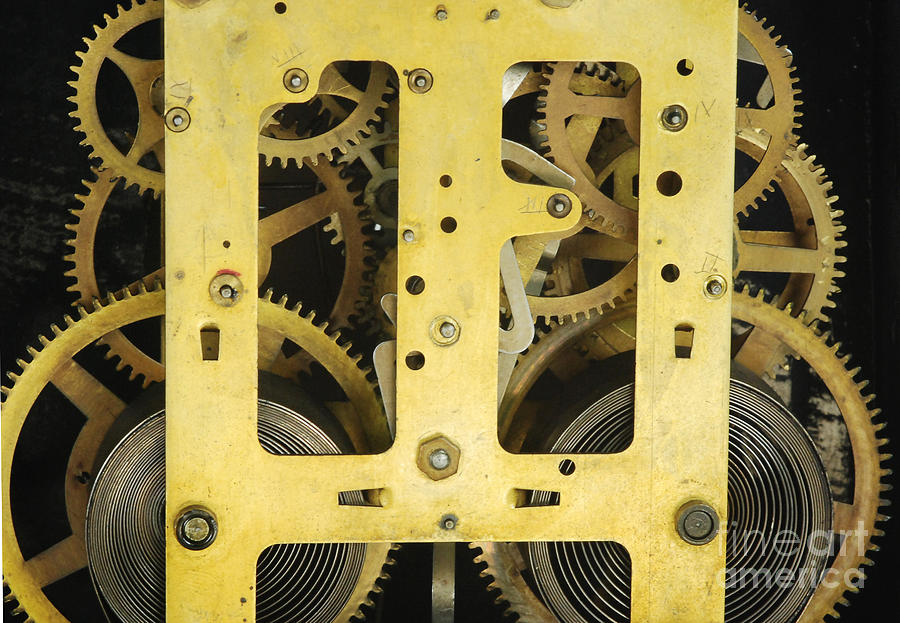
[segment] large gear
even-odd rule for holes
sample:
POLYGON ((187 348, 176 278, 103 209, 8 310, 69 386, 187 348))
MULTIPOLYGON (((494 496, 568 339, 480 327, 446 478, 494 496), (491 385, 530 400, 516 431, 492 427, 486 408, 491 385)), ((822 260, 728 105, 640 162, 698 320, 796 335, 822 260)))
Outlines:
MULTIPOLYGON (((845 274, 837 267, 846 259, 837 252, 847 246, 841 235, 846 228, 838 221, 843 212, 832 207, 837 198, 829 193, 832 187, 823 167, 815 163, 815 157, 806 153, 806 145, 788 150, 777 171, 775 177, 790 210, 794 232, 758 230, 740 217, 736 220, 734 274, 737 279, 743 273, 777 273, 790 275, 779 295, 780 307, 791 306, 795 315, 805 310, 812 318, 826 320, 825 310, 834 306, 829 296, 838 291, 835 281, 845 274)), ((563 240, 543 296, 528 299, 535 317, 558 317, 563 320, 608 308, 611 294, 627 299, 636 276, 636 256, 633 248, 625 241, 589 232, 584 232, 563 240), (615 262, 624 266, 609 280, 592 287, 584 273, 583 259, 615 262)), ((629 179, 638 171, 634 150, 620 153, 604 170, 598 180, 613 176, 629 179)), ((764 156, 766 137, 757 132, 744 130, 738 134, 737 148, 758 162, 764 156)), ((625 206, 637 210, 637 199, 624 193, 619 197, 625 206)))
MULTIPOLYGON (((329 228, 335 231, 331 244, 343 244, 344 266, 340 289, 334 304, 325 317, 333 329, 351 327, 351 320, 364 310, 369 293, 372 269, 369 265, 372 254, 366 233, 367 219, 361 206, 356 205, 354 194, 347 189, 348 182, 340 177, 338 169, 326 162, 310 166, 324 190, 271 215, 261 218, 259 226, 260 250, 258 264, 260 285, 265 281, 272 261, 272 248, 285 239, 326 219, 330 219, 329 228)), ((111 193, 118 187, 118 182, 101 175, 94 181, 83 181, 88 193, 77 196, 83 207, 71 211, 77 221, 67 226, 74 234, 67 244, 73 249, 63 258, 74 265, 65 274, 76 281, 67 288, 79 296, 74 304, 87 305, 94 299, 106 295, 98 286, 94 262, 98 225, 111 193)), ((109 347, 109 354, 120 358, 123 366, 129 366, 132 376, 143 376, 146 384, 163 379, 163 366, 137 347, 118 330, 102 337, 100 342, 109 347)), ((149 287, 156 279, 164 280, 164 268, 159 268, 128 286, 132 293, 136 292, 139 282, 149 287)))
MULTIPOLYGON (((873 422, 881 410, 868 408, 873 396, 860 394, 868 382, 857 380, 860 368, 848 369, 849 356, 841 353, 839 344, 832 341, 829 334, 815 329, 816 322, 794 317, 764 300, 761 294, 753 297, 739 291, 733 297, 733 312, 735 319, 751 326, 749 336, 738 339, 736 360, 758 375, 774 377, 775 371, 767 358, 758 359, 754 346, 745 357, 744 352, 751 340, 766 344, 781 344, 796 358, 805 361, 822 380, 833 397, 846 426, 852 448, 854 492, 850 503, 834 502, 835 531, 845 536, 843 544, 831 563, 825 579, 839 579, 818 584, 804 611, 801 621, 822 621, 827 614, 836 618, 835 604, 846 604, 845 591, 858 592, 858 586, 847 580, 851 573, 861 580, 866 576, 860 567, 873 564, 868 553, 878 548, 871 538, 884 535, 878 524, 888 519, 879 510, 888 503, 880 497, 887 486, 882 481, 890 472, 880 466, 889 457, 879 449, 888 441, 877 434, 885 425, 873 422)), ((507 450, 514 451, 521 448, 538 415, 529 407, 522 409, 527 391, 546 369, 570 376, 586 365, 585 356, 607 357, 634 348, 633 327, 635 307, 632 302, 605 316, 594 316, 586 323, 556 326, 522 357, 512 377, 500 411, 500 433, 507 450)), ((507 600, 523 621, 549 623, 558 621, 524 580, 525 562, 510 543, 477 543, 472 546, 483 550, 476 559, 487 564, 483 575, 493 579, 492 588, 501 589, 500 599, 507 600)))
MULTIPOLYGON (((160 59, 144 59, 127 54, 116 47, 127 34, 142 26, 162 20, 164 4, 161 0, 135 0, 129 7, 116 6, 115 16, 105 15, 103 26, 95 26, 95 38, 84 38, 87 50, 75 52, 82 63, 71 68, 77 77, 69 83, 76 93, 68 99, 76 105, 70 115, 78 121, 75 130, 85 135, 82 144, 91 147, 91 157, 99 159, 102 177, 125 179, 127 186, 136 185, 140 191, 151 189, 156 197, 164 190, 164 173, 146 165, 145 157, 152 151, 162 169, 164 162, 164 61, 160 59), (97 103, 97 86, 101 68, 107 60, 113 62, 124 74, 131 86, 137 103, 138 122, 137 130, 126 153, 117 148, 102 124, 97 103)), ((292 159, 299 167, 306 158, 317 164, 320 154, 331 160, 334 149, 344 152, 365 134, 369 123, 376 120, 378 109, 384 106, 383 97, 393 90, 388 84, 389 70, 383 63, 372 63, 368 86, 362 91, 352 86, 333 64, 321 76, 318 95, 329 99, 322 104, 327 108, 335 96, 355 103, 354 110, 329 130, 311 136, 299 131, 296 123, 283 128, 277 121, 266 125, 260 138, 260 149, 269 164, 277 157, 284 167, 292 159)), ((170 93, 189 102, 191 97, 189 84, 170 86, 170 93)))
MULTIPOLYGON (((89 478, 83 475, 93 466, 102 440, 125 404, 100 381, 74 360, 75 356, 99 337, 130 324, 161 315, 165 312, 165 294, 161 287, 134 295, 127 291, 121 300, 111 299, 91 312, 79 306, 77 319, 66 316, 64 329, 52 325, 53 338, 39 337, 40 349, 29 348, 30 361, 19 360, 20 374, 9 373, 13 388, 3 387, 3 520, 4 582, 11 588, 4 600, 18 602, 15 612, 26 612, 37 621, 57 620, 62 616, 42 588, 81 569, 87 564, 84 547, 84 530, 89 478), (65 479, 66 507, 71 536, 33 557, 24 558, 16 534, 16 525, 10 502, 10 489, 14 455, 25 420, 43 389, 52 384, 80 410, 87 420, 71 450, 65 479)), ((387 431, 382 410, 366 371, 358 366, 359 358, 346 355, 349 344, 341 344, 299 313, 299 306, 292 310, 272 302, 270 294, 258 303, 261 334, 279 337, 261 340, 260 369, 267 369, 278 356, 281 342, 287 339, 301 346, 329 371, 345 393, 352 407, 335 413, 358 452, 385 446, 387 431)), ((382 570, 390 544, 369 544, 360 576, 350 597, 335 620, 347 620, 350 616, 361 615, 360 605, 370 602, 368 592, 378 589, 376 580, 385 575, 382 570)))

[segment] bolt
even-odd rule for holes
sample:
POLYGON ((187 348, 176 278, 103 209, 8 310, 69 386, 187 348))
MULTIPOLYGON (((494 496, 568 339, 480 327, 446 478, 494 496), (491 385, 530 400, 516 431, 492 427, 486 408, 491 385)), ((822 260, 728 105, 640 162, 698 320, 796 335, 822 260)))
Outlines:
POLYGON ((721 283, 716 281, 712 281, 708 286, 708 290, 710 294, 716 296, 721 295, 724 289, 721 283))
POLYGON ((427 81, 425 77, 423 76, 420 76, 416 77, 415 82, 416 86, 420 87, 424 87, 426 85, 427 81))
POLYGON ((429 456, 429 462, 434 469, 443 470, 450 466, 451 458, 449 454, 444 448, 440 448, 433 451, 429 456))
POLYGON ((172 117, 172 122, 174 126, 178 127, 182 125, 184 121, 184 118, 180 115, 176 115, 172 117))
POLYGON ((683 506, 679 514, 676 527, 679 534, 686 542, 695 545, 703 545, 713 540, 718 532, 719 526, 718 516, 713 508, 706 504, 694 502, 683 506))
POLYGON ((457 321, 450 316, 446 315, 442 315, 437 317, 431 322, 429 331, 432 339, 438 346, 448 346, 453 344, 459 339, 460 327, 457 321))
POLYGON ((445 322, 440 325, 440 332, 442 336, 449 339, 453 337, 456 333, 456 329, 454 325, 448 322, 445 322))
POLYGON ((674 104, 664 108, 661 115, 661 122, 664 129, 674 132, 679 131, 685 127, 688 119, 687 110, 680 105, 674 104))
POLYGON ((448 13, 445 7, 442 5, 437 8, 435 14, 435 18, 440 21, 446 20, 448 16, 448 13))
POLYGON ((210 512, 195 507, 184 512, 176 521, 176 536, 179 542, 188 549, 199 550, 208 547, 215 539, 217 535, 217 522, 210 512))
POLYGON ((445 530, 453 530, 457 526, 458 520, 456 516, 451 514, 447 514, 442 517, 440 523, 440 527, 445 530))
POLYGON ((304 91, 307 87, 309 82, 307 73, 303 70, 298 68, 294 68, 286 71, 283 77, 283 84, 287 90, 296 93, 304 91))
POLYGON ((298 76, 294 75, 296 76, 291 77, 290 81, 291 85, 295 87, 299 87, 302 83, 302 79, 298 76))
POLYGON ((487 19, 490 20, 495 20, 499 19, 500 15, 500 11, 497 9, 492 9, 487 15, 487 19))
POLYGON ((403 231, 402 237, 404 241, 410 243, 415 240, 415 234, 411 229, 407 229, 403 231))
POLYGON ((233 288, 227 285, 223 285, 219 290, 220 295, 224 298, 229 299, 235 297, 235 292, 233 288))
POLYGON ((570 213, 572 206, 572 202, 568 196, 560 193, 552 195, 548 200, 547 205, 548 212, 553 216, 557 218, 563 218, 570 213))
POLYGON ((190 115, 186 109, 178 107, 169 110, 165 116, 165 124, 170 131, 177 132, 181 132, 187 129, 190 123, 190 115))
POLYGON ((423 94, 427 92, 431 89, 433 82, 432 74, 424 68, 418 68, 409 72, 408 77, 408 83, 409 87, 414 93, 423 94))

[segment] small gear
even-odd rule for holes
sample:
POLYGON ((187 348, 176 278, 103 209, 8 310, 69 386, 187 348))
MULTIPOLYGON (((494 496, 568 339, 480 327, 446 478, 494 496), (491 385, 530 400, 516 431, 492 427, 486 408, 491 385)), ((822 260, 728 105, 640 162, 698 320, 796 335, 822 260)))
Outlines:
MULTIPOLYGON (((4 582, 11 587, 4 600, 19 602, 16 611, 26 612, 37 620, 61 620, 61 614, 42 588, 83 568, 87 564, 84 541, 84 520, 88 493, 83 473, 92 467, 101 441, 117 415, 127 406, 95 377, 75 361, 75 355, 109 330, 165 314, 165 292, 159 287, 133 295, 126 291, 122 300, 110 299, 105 305, 96 300, 93 312, 79 306, 77 320, 66 316, 64 329, 52 325, 53 338, 39 337, 40 349, 29 348, 30 362, 18 360, 21 374, 9 373, 13 388, 3 387, 3 526, 4 582), (44 388, 52 384, 85 415, 86 422, 71 451, 65 479, 67 512, 72 535, 26 561, 15 533, 16 525, 10 505, 10 487, 13 456, 26 418, 44 388)), ((339 344, 335 335, 329 335, 299 313, 299 305, 292 310, 271 302, 271 292, 258 304, 261 333, 278 335, 281 339, 261 339, 260 363, 263 370, 274 360, 285 338, 299 345, 325 367, 344 391, 352 406, 346 413, 335 412, 358 451, 386 447, 389 442, 385 419, 367 371, 358 367, 360 357, 347 356, 348 344, 339 344)), ((376 587, 375 581, 386 572, 382 568, 390 544, 369 544, 360 578, 338 621, 345 620, 359 611, 360 603, 370 603, 369 592, 376 587)))
POLYGON ((129 186, 136 185, 140 191, 151 190, 157 197, 164 187, 164 174, 141 163, 146 154, 154 153, 161 164, 163 156, 164 125, 163 121, 164 63, 163 59, 143 59, 122 52, 115 46, 125 35, 140 26, 163 18, 163 2, 159 0, 136 0, 129 9, 117 5, 115 16, 105 15, 103 26, 96 26, 94 39, 84 37, 87 50, 75 52, 82 64, 71 67, 77 78, 69 83, 76 93, 68 99, 77 107, 69 115, 78 121, 75 130, 85 135, 81 143, 90 147, 91 157, 100 159, 103 178, 124 178, 129 186), (132 88, 137 102, 138 116, 137 131, 126 153, 120 151, 104 128, 97 108, 97 85, 101 68, 107 59, 115 64, 124 74, 132 88))
POLYGON ((295 125, 269 124, 259 138, 259 152, 265 155, 267 166, 277 158, 285 168, 291 160, 299 164, 306 158, 316 165, 321 155, 331 162, 336 150, 345 155, 352 145, 357 145, 372 132, 370 124, 379 120, 379 111, 387 106, 385 98, 395 91, 391 84, 391 70, 387 64, 373 61, 369 66, 369 74, 366 87, 360 90, 346 79, 335 64, 327 66, 321 76, 317 94, 341 98, 352 102, 356 105, 351 112, 334 126, 323 133, 311 136, 300 136, 295 125))
MULTIPOLYGON (((347 187, 348 182, 341 178, 337 167, 326 162, 310 167, 325 190, 260 220, 259 227, 260 249, 258 266, 260 283, 264 282, 270 267, 273 247, 289 237, 325 219, 331 219, 326 229, 336 232, 331 244, 343 244, 344 268, 340 290, 327 318, 333 329, 350 328, 352 320, 366 307, 371 288, 371 252, 366 234, 367 218, 347 187)), ((118 182, 99 175, 97 180, 84 182, 88 192, 78 197, 83 207, 71 210, 77 221, 66 226, 75 234, 67 243, 73 250, 63 258, 74 265, 64 274, 76 280, 67 289, 79 295, 75 304, 86 305, 105 294, 97 284, 94 257, 98 225, 111 193, 117 188, 118 182)), ((146 384, 163 379, 163 366, 136 346, 118 330, 101 337, 100 343, 109 347, 109 355, 119 357, 121 367, 128 366, 133 376, 142 375, 146 384)), ((140 282, 149 288, 155 279, 164 280, 164 268, 159 268, 127 287, 134 294, 140 282)))
MULTIPOLYGON (((860 567, 873 564, 868 553, 878 548, 871 540, 884 534, 878 525, 888 519, 879 510, 889 503, 879 496, 890 487, 882 481, 891 473, 880 464, 890 457, 879 450, 888 442, 879 434, 885 424, 873 422, 881 410, 868 408, 874 396, 861 394, 868 382, 857 380, 860 368, 848 369, 849 356, 842 354, 839 343, 834 343, 829 334, 817 330, 815 321, 795 317, 764 300, 761 294, 753 296, 738 291, 733 298, 734 318, 750 326, 749 336, 758 335, 760 343, 784 345, 782 350, 807 363, 829 390, 846 426, 852 450, 853 490, 852 503, 834 501, 834 531, 844 537, 840 550, 832 560, 824 582, 819 583, 806 606, 804 620, 822 621, 826 615, 838 617, 834 609, 837 602, 846 605, 845 591, 858 592, 859 588, 850 581, 853 575, 862 580, 866 576, 860 567)), ((527 434, 540 416, 524 401, 529 389, 545 370, 552 370, 563 378, 570 378, 586 367, 588 358, 605 358, 634 348, 634 315, 636 307, 632 301, 609 314, 592 316, 586 323, 553 326, 529 351, 522 355, 511 379, 500 410, 500 433, 505 449, 519 452, 527 434)), ((525 580, 526 563, 513 544, 495 543, 475 543, 473 547, 483 550, 476 559, 488 565, 483 574, 510 604, 522 621, 548 623, 557 621, 525 580)), ((758 375, 774 378, 776 372, 765 359, 763 364, 743 356, 749 340, 737 340, 736 359, 758 375)))
MULTIPOLYGON (((346 153, 339 158, 338 162, 345 165, 345 171, 358 160, 366 170, 368 178, 363 193, 363 200, 370 210, 373 220, 384 229, 397 230, 398 175, 397 156, 399 137, 395 124, 385 120, 383 130, 372 129, 370 135, 355 145, 351 145, 346 153), (376 152, 380 148, 384 148, 384 154, 380 160, 376 152)), ((396 106, 390 106, 387 117, 392 109, 396 109, 396 106)))

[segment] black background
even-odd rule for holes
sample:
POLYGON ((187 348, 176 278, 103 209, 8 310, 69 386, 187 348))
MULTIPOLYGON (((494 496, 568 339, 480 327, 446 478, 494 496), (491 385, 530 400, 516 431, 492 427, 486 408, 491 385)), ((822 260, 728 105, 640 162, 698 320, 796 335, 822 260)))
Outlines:
MULTIPOLYGON (((752 5, 772 23, 793 52, 803 94, 801 139, 826 167, 845 215, 848 262, 842 266, 848 276, 840 282, 839 308, 832 313, 834 331, 870 380, 889 424, 888 434, 897 434, 892 419, 898 407, 898 332, 900 328, 900 196, 898 190, 898 132, 900 128, 900 3, 887 1, 827 2, 759 0, 752 5)), ((2 297, 0 351, 3 372, 12 369, 14 358, 41 332, 67 312, 73 296, 65 292, 63 253, 74 193, 81 191, 79 180, 89 175, 87 154, 72 131, 68 66, 75 62, 74 50, 82 48, 80 39, 115 4, 106 0, 25 2, 7 8, 0 27, 4 49, 5 93, 0 111, 4 138, 0 153, 0 282, 2 297)), ((382 607, 383 621, 428 620, 430 562, 428 548, 414 545, 402 553, 382 607)), ((862 594, 851 599, 852 607, 841 614, 844 621, 865 621, 877 614, 896 613, 900 595, 898 529, 890 525, 862 594)), ((482 592, 471 565, 461 564, 458 620, 487 621, 489 599, 482 592)), ((450 123, 465 123, 465 112, 450 123)))

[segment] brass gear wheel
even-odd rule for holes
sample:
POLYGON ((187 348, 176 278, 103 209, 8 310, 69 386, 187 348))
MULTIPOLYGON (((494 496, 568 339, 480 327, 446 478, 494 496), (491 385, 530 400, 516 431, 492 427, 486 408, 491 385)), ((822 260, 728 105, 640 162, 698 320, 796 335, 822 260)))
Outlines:
MULTIPOLYGON (((347 189, 348 181, 341 178, 338 169, 327 162, 308 166, 325 187, 324 191, 259 220, 260 249, 258 266, 260 283, 263 283, 271 265, 273 246, 295 234, 325 219, 331 219, 326 228, 335 232, 331 244, 343 243, 344 267, 340 291, 327 319, 332 329, 349 328, 352 319, 361 314, 367 305, 372 271, 369 265, 371 252, 365 230, 367 223, 364 208, 355 204, 355 196, 347 189)), ((83 181, 88 193, 77 196, 83 207, 71 210, 77 221, 66 226, 75 234, 67 243, 73 250, 63 258, 74 265, 64 274, 76 280, 67 289, 79 295, 75 305, 89 305, 93 299, 104 296, 97 284, 94 256, 98 225, 109 198, 118 185, 118 181, 101 175, 94 181, 83 181)), ((143 376, 146 384, 162 380, 164 373, 163 366, 141 350, 118 330, 101 337, 99 342, 109 347, 109 356, 119 356, 122 367, 129 366, 132 377, 143 376)), ((155 280, 164 280, 165 271, 162 267, 126 287, 133 293, 137 293, 138 283, 150 288, 155 280)))
POLYGON ((127 33, 144 24, 162 19, 164 2, 157 0, 136 0, 130 9, 117 5, 115 15, 104 15, 104 25, 94 27, 95 35, 93 39, 85 37, 86 51, 75 52, 82 64, 71 67, 77 78, 69 83, 76 93, 68 98, 77 108, 68 114, 79 122, 74 129, 85 135, 81 143, 91 149, 91 157, 100 159, 103 177, 125 179, 128 186, 136 185, 141 192, 150 189, 157 197, 164 187, 164 174, 139 163, 146 154, 154 152, 162 165, 164 133, 164 125, 161 112, 164 98, 164 61, 160 59, 143 59, 121 52, 115 46, 127 33), (106 60, 113 62, 124 74, 132 87, 138 108, 138 128, 127 153, 123 154, 112 141, 103 126, 97 107, 97 83, 101 67, 106 60))
MULTIPOLYGON (((596 134, 603 129, 600 122, 616 120, 623 126, 632 145, 639 145, 640 79, 624 70, 625 79, 597 62, 591 66, 574 62, 547 63, 538 104, 543 117, 539 122, 538 139, 547 150, 546 156, 577 180, 574 190, 584 204, 585 213, 582 224, 607 235, 635 242, 637 238, 637 214, 614 197, 609 197, 599 189, 603 178, 587 163, 596 134)), ((757 206, 772 186, 784 157, 797 140, 794 131, 800 126, 796 122, 799 90, 794 88, 797 79, 793 77, 792 57, 786 46, 778 45, 779 37, 772 35, 773 27, 765 28, 765 21, 744 6, 739 13, 739 32, 766 68, 772 85, 774 104, 766 109, 739 107, 736 112, 736 126, 739 131, 755 130, 766 137, 758 163, 750 177, 735 193, 735 211, 747 214, 748 208, 757 206)), ((623 151, 620 147, 613 155, 623 151)))
MULTIPOLYGON (((363 193, 363 201, 368 207, 374 221, 383 228, 397 230, 397 188, 398 172, 397 163, 399 135, 396 129, 397 125, 387 120, 382 130, 372 129, 371 135, 361 140, 358 144, 349 146, 347 153, 338 158, 338 162, 345 165, 345 170, 358 160, 367 171, 369 178, 366 183, 363 193), (384 148, 384 155, 380 160, 375 151, 380 148, 384 148)), ((396 110, 396 106, 391 106, 386 116, 391 117, 391 110, 396 110)))
MULTIPOLYGON (((832 207, 837 197, 830 194, 832 186, 823 167, 815 164, 815 157, 806 153, 806 144, 788 150, 775 175, 775 179, 787 202, 794 228, 794 232, 762 231, 739 225, 743 217, 735 218, 735 262, 733 272, 736 278, 742 273, 781 273, 789 275, 788 282, 779 294, 779 306, 792 308, 794 316, 805 310, 811 318, 826 320, 824 310, 835 306, 830 296, 839 290, 834 282, 845 274, 837 268, 846 258, 837 253, 847 245, 841 237, 846 228, 838 221, 843 212, 832 207)), ((535 317, 558 317, 563 321, 611 307, 610 297, 626 299, 632 294, 636 273, 635 249, 626 241, 586 231, 563 240, 543 296, 528 299, 535 317), (621 263, 625 266, 609 280, 591 288, 582 263, 583 258, 621 263)), ((629 180, 637 171, 636 150, 625 150, 611 162, 597 178, 601 181, 611 176, 629 180)), ((738 134, 737 148, 757 161, 763 158, 767 138, 758 132, 743 130, 738 134)), ((637 200, 628 191, 618 195, 624 206, 637 210, 637 200)))
POLYGON ((357 145, 373 132, 370 124, 379 120, 379 111, 387 106, 385 98, 394 92, 390 66, 381 62, 371 62, 369 66, 369 75, 365 88, 361 90, 349 82, 341 73, 336 64, 332 64, 325 68, 320 78, 317 95, 337 97, 354 102, 355 108, 335 126, 321 134, 310 136, 300 136, 294 126, 268 125, 260 136, 259 150, 265 157, 268 166, 277 158, 285 168, 291 160, 299 165, 306 158, 316 165, 321 155, 330 161, 334 158, 336 150, 345 155, 352 146, 357 145))
MULTIPOLYGON (((126 291, 123 299, 98 304, 91 313, 78 306, 78 318, 65 317, 65 329, 52 325, 52 338, 39 336, 40 349, 28 348, 31 361, 18 360, 21 374, 9 373, 13 388, 3 387, 3 522, 4 582, 11 588, 4 600, 19 602, 14 612, 24 612, 37 621, 66 620, 41 589, 86 566, 84 531, 88 491, 78 476, 92 467, 101 442, 116 417, 127 406, 101 382, 75 361, 74 356, 101 336, 135 322, 164 315, 166 293, 159 287, 133 295, 126 291), (87 420, 70 453, 65 480, 66 506, 71 536, 25 561, 17 539, 10 503, 11 472, 14 454, 26 417, 44 388, 52 384, 81 411, 87 420)), ((261 340, 260 368, 269 370, 283 341, 290 340, 307 351, 328 370, 346 394, 352 407, 334 412, 357 449, 386 447, 389 442, 386 422, 372 382, 358 364, 360 357, 347 356, 348 344, 339 344, 336 336, 330 335, 299 314, 299 306, 291 310, 272 302, 270 293, 258 303, 261 340)), ((387 544, 368 544, 360 579, 336 621, 346 621, 352 616, 362 616, 360 605, 370 604, 369 591, 381 591, 375 580, 387 577, 383 567, 391 545, 387 544)))
MULTIPOLYGON (((136 185, 141 192, 149 189, 157 196, 164 190, 164 173, 145 166, 140 161, 152 151, 162 167, 164 163, 164 61, 160 59, 143 59, 121 52, 116 46, 124 36, 139 27, 163 18, 164 3, 159 0, 136 0, 128 9, 117 5, 115 15, 104 15, 104 25, 95 27, 95 38, 84 37, 87 49, 75 52, 82 63, 71 68, 77 77, 69 83, 76 93, 68 99, 76 105, 70 116, 78 120, 75 130, 85 135, 81 143, 91 148, 91 157, 100 159, 100 170, 104 177, 125 179, 127 186, 136 185), (97 83, 101 67, 107 59, 122 71, 132 87, 137 103, 138 127, 127 153, 123 154, 116 146, 104 128, 97 107, 97 83)), ((324 108, 335 110, 330 99, 338 97, 355 102, 356 108, 336 126, 319 135, 309 136, 299 133, 296 126, 282 127, 276 123, 268 124, 260 137, 260 152, 266 155, 268 165, 278 157, 284 166, 292 159, 300 166, 305 158, 317 164, 319 155, 325 155, 331 161, 334 148, 345 152, 348 146, 357 142, 367 130, 367 124, 377 119, 377 110, 384 106, 383 97, 393 90, 387 84, 390 73, 384 63, 372 63, 368 86, 362 92, 348 82, 333 63, 323 73, 317 95, 322 97, 324 108)), ((190 99, 190 92, 184 92, 185 99, 190 99)))
MULTIPOLYGON (((868 382, 857 380, 859 368, 847 369, 850 356, 842 354, 839 343, 833 343, 829 335, 816 329, 816 322, 794 317, 764 300, 761 294, 754 297, 738 291, 733 298, 734 318, 753 327, 735 345, 736 359, 759 376, 774 374, 769 357, 758 357, 760 350, 779 343, 797 359, 804 360, 822 380, 834 398, 847 429, 852 449, 854 476, 853 503, 834 502, 834 531, 846 536, 825 577, 834 581, 819 583, 798 621, 805 623, 824 620, 826 615, 836 618, 835 604, 847 605, 845 592, 859 592, 858 586, 844 583, 852 572, 862 580, 866 575, 860 567, 874 564, 867 554, 877 549, 871 538, 885 535, 877 525, 889 519, 879 509, 889 503, 879 495, 890 487, 881 481, 891 473, 880 464, 890 457, 879 450, 888 440, 878 435, 885 425, 873 422, 881 410, 868 408, 874 396, 860 394, 868 382)), ((525 354, 521 356, 500 409, 500 435, 506 449, 514 452, 521 448, 528 431, 539 415, 527 406, 519 412, 528 390, 545 370, 551 370, 569 376, 586 365, 585 356, 605 358, 634 348, 634 302, 603 316, 593 316, 587 323, 556 325, 525 354)), ((506 600, 523 622, 556 623, 556 619, 524 580, 525 562, 512 543, 474 543, 471 547, 482 552, 475 559, 488 565, 482 575, 491 581, 489 588, 501 591, 497 601, 506 600)))

